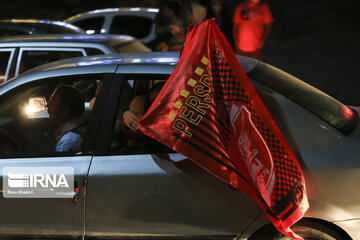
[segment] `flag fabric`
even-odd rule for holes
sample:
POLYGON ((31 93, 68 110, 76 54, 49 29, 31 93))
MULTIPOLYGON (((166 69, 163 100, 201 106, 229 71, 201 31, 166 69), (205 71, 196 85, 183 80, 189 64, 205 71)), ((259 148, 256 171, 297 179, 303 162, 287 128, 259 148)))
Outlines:
POLYGON ((261 206, 277 230, 286 235, 295 239, 302 239, 289 228, 303 216, 308 207, 305 183, 301 169, 294 154, 264 106, 228 43, 212 18, 189 29, 184 48, 176 68, 145 115, 140 121, 140 128, 143 133, 155 139, 187 157, 217 177, 249 195, 261 206))

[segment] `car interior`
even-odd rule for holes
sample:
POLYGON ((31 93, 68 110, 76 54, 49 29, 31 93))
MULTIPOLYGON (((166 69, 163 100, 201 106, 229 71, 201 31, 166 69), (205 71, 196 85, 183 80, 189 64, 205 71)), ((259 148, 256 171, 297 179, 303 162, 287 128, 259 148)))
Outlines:
POLYGON ((114 128, 110 150, 111 153, 121 154, 142 153, 151 153, 172 152, 174 151, 158 142, 143 134, 139 131, 135 132, 128 128, 123 121, 123 113, 128 110, 129 110, 135 113, 140 117, 144 115, 160 91, 168 76, 151 79, 138 77, 134 79, 130 79, 123 82, 120 100, 118 105, 117 116, 114 126, 114 128))
POLYGON ((87 122, 91 111, 90 106, 91 99, 95 97, 96 91, 103 76, 95 75, 88 75, 86 76, 72 77, 71 79, 64 77, 53 79, 44 79, 41 81, 20 86, 16 90, 2 96, 0 102, 0 139, 1 143, 0 152, 0 156, 38 156, 46 155, 55 153, 55 149, 56 141, 54 135, 55 127, 49 123, 49 114, 47 113, 46 104, 49 100, 51 95, 57 86, 61 84, 73 85, 80 89, 83 93, 85 102, 85 110, 83 114, 83 121, 87 122))

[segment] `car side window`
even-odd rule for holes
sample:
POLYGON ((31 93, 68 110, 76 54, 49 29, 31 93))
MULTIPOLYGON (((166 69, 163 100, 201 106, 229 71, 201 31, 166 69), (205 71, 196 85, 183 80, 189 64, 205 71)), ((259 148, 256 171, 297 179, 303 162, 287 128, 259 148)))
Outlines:
POLYGON ((10 67, 12 56, 12 51, 0 51, 0 84, 8 80, 7 78, 10 67))
POLYGON ((85 51, 86 49, 86 53, 88 56, 95 55, 101 55, 105 54, 102 50, 95 48, 86 48, 85 51))
POLYGON ((111 24, 109 33, 112 34, 124 34, 132 36, 136 38, 143 38, 147 37, 150 33, 152 26, 153 22, 150 18, 134 16, 121 16, 121 15, 113 18, 112 24, 111 24))
MULTIPOLYGON (((87 76, 63 77, 56 79, 44 79, 18 87, 1 96, 0 105, 0 157, 23 156, 49 156, 61 154, 68 154, 73 155, 81 151, 75 151, 70 150, 59 153, 57 146, 62 137, 70 131, 80 136, 80 141, 85 135, 88 121, 92 108, 92 104, 101 85, 103 75, 85 75, 87 76), (50 119, 58 114, 62 114, 63 104, 58 104, 51 113, 50 109, 51 101, 55 101, 53 91, 63 85, 76 89, 80 94, 83 99, 83 111, 79 112, 80 115, 73 116, 62 122, 56 122, 50 119)), ((70 104, 76 104, 72 101, 70 104)), ((63 95, 67 97, 70 95, 63 95)))
POLYGON ((139 130, 135 131, 131 128, 131 124, 128 120, 125 114, 134 114, 140 118, 144 115, 160 91, 166 80, 164 77, 156 77, 158 78, 148 79, 140 78, 124 81, 121 92, 115 123, 110 150, 113 153, 127 154, 132 153, 165 153, 172 152, 172 150, 153 139, 145 135, 139 130))
POLYGON ((71 22, 71 24, 73 24, 80 27, 85 30, 86 33, 89 34, 97 34, 101 33, 102 27, 104 23, 105 19, 104 17, 91 17, 93 18, 88 18, 81 20, 71 22))
POLYGON ((20 59, 20 63, 18 67, 17 73, 20 74, 25 71, 38 66, 41 65, 51 62, 63 59, 78 57, 86 55, 85 51, 82 49, 75 50, 67 49, 42 49, 44 50, 38 49, 23 49, 21 50, 20 59))

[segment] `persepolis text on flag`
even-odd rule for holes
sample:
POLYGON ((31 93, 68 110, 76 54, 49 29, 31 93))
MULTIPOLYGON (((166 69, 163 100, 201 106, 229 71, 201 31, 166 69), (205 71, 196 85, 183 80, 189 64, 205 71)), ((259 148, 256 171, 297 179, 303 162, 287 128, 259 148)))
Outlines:
POLYGON ((217 177, 249 195, 263 208, 269 218, 277 229, 288 236, 297 239, 303 239, 291 231, 290 227, 303 216, 308 207, 304 178, 297 160, 294 154, 264 106, 228 43, 213 20, 208 20, 195 26, 188 32, 184 48, 176 68, 166 83, 156 99, 140 122, 140 127, 142 132, 184 155, 217 177))

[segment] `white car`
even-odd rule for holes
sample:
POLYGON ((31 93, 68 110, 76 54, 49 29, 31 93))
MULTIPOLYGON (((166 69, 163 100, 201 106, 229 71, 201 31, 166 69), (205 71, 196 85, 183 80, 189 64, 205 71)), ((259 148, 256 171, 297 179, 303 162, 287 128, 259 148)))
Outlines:
POLYGON ((132 36, 146 44, 155 39, 155 22, 154 22, 156 15, 160 10, 156 8, 142 8, 135 7, 131 8, 118 8, 100 9, 78 14, 65 20, 65 22, 81 27, 88 34, 124 34, 132 36))
POLYGON ((17 76, 25 71, 37 66, 50 62, 68 58, 93 55, 111 54, 125 52, 145 52, 150 51, 145 45, 138 40, 130 36, 124 35, 101 35, 97 34, 93 35, 77 34, 43 34, 39 35, 34 35, 14 36, 4 37, 0 38, 0 83, 5 82, 12 78, 17 76))

